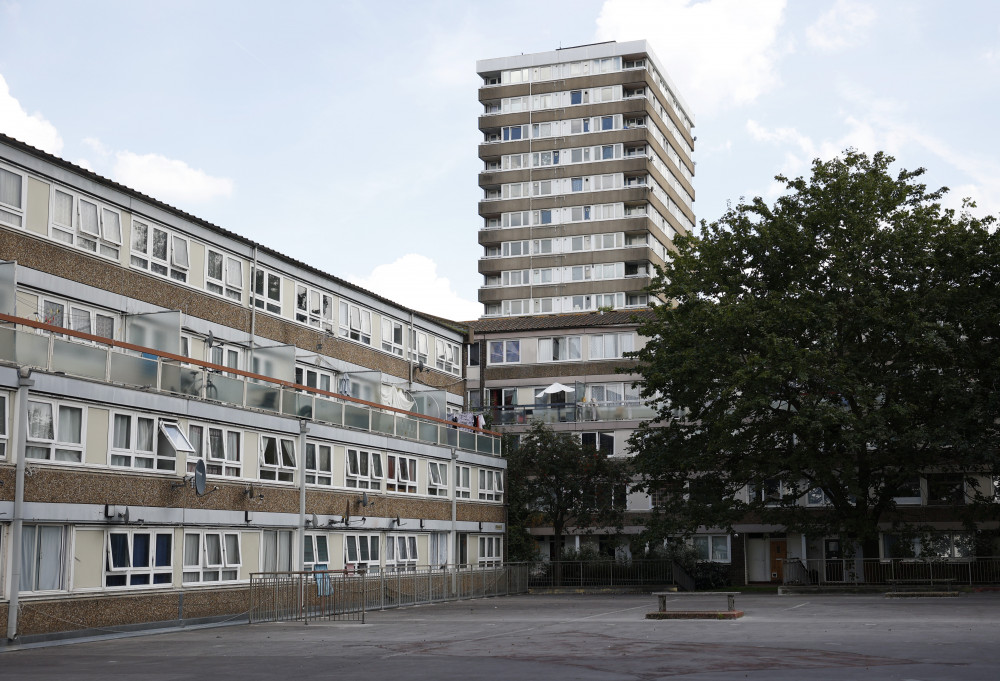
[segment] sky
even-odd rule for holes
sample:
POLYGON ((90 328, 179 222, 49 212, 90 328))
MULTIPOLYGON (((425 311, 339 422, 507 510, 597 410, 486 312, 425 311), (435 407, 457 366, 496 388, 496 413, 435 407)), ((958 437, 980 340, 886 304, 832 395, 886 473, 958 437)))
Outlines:
POLYGON ((989 0, 563 0, 494 1, 189 2, 0 0, 0 131, 417 310, 461 320, 480 317, 478 259, 478 115, 476 60, 604 41, 646 39, 692 110, 695 124, 695 210, 699 220, 713 221, 741 197, 774 200, 782 190, 774 175, 805 176, 814 158, 830 159, 848 147, 895 155, 900 168, 926 167, 927 186, 952 188, 945 205, 959 207, 964 196, 977 201, 976 215, 1000 214, 1000 2, 989 0))

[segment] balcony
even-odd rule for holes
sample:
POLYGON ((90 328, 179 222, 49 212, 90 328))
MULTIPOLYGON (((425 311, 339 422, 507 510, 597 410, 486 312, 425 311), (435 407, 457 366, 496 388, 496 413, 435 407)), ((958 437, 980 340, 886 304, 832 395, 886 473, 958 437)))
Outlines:
POLYGON ((0 327, 0 362, 68 376, 225 404, 238 408, 257 410, 293 418, 310 419, 332 425, 494 456, 501 456, 500 435, 435 418, 263 375, 192 359, 159 350, 105 338, 6 314, 0 314, 0 322, 12 323, 31 330, 20 330, 11 326, 0 327))
POLYGON ((645 420, 655 417, 656 413, 654 409, 638 401, 625 401, 603 402, 588 401, 570 403, 500 406, 481 410, 481 412, 492 416, 494 426, 526 425, 533 421, 539 421, 547 424, 645 420))

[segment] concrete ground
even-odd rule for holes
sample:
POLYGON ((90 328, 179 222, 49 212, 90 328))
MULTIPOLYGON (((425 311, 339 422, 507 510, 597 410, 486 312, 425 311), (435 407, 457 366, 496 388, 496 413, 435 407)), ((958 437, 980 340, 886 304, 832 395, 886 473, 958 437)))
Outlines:
MULTIPOLYGON (((644 614, 655 609, 655 598, 648 595, 536 595, 465 601, 370 613, 366 623, 290 623, 220 627, 18 650, 0 654, 0 679, 18 680, 53 679, 166 681, 199 677, 216 681, 338 679, 396 679, 408 681, 466 679, 624 681, 680 677, 686 679, 845 680, 849 679, 994 681, 1000 677, 1000 593, 983 593, 950 598, 887 599, 879 595, 740 595, 735 603, 747 616, 736 621, 646 620, 644 614)), ((672 599, 667 608, 725 608, 723 595, 716 606, 709 597, 672 599)))

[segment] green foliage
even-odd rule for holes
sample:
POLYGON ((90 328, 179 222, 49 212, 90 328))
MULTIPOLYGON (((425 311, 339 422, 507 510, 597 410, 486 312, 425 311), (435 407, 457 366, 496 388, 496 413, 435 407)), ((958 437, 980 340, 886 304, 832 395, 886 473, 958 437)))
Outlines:
POLYGON ((990 475, 997 470, 1000 251, 992 217, 981 220, 940 207, 943 190, 929 192, 918 180, 924 170, 891 172, 892 157, 847 151, 837 160, 814 163, 810 179, 777 177, 788 190, 772 207, 759 198, 729 209, 717 222, 703 225, 701 237, 677 238, 678 252, 650 288, 676 304, 657 308, 657 316, 639 330, 652 340, 636 354, 646 396, 658 408, 658 424, 638 430, 630 443, 646 490, 657 492, 660 505, 647 534, 650 540, 693 531, 699 525, 726 527, 749 514, 763 522, 784 524, 793 530, 851 536, 870 544, 878 535, 878 521, 897 518, 893 498, 924 470, 990 475), (822 490, 830 509, 817 512, 798 503, 809 490, 822 490), (758 491, 747 503, 736 494, 749 485, 758 491), (768 491, 768 481, 783 480, 785 487, 768 491))
POLYGON ((508 483, 509 523, 512 533, 521 532, 528 525, 550 525, 553 529, 557 546, 561 546, 565 529, 570 526, 581 528, 620 528, 624 515, 624 491, 630 480, 625 461, 606 457, 594 448, 586 447, 570 433, 555 432, 536 421, 517 446, 508 450, 508 483))

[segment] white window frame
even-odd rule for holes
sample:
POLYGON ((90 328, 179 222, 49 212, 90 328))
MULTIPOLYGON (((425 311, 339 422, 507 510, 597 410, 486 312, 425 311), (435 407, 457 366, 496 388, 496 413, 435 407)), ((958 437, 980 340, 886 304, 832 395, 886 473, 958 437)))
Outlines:
POLYGON ((267 434, 261 434, 259 438, 259 479, 265 480, 290 483, 294 482, 296 467, 295 439, 289 437, 267 434), (275 462, 271 463, 266 461, 267 444, 269 440, 274 442, 275 462), (290 447, 290 455, 286 446, 290 447))
POLYGON ((478 563, 480 567, 495 567, 502 564, 502 537, 493 535, 485 536, 479 536, 479 550, 478 563))
POLYGON ((694 535, 691 539, 691 546, 698 553, 698 561, 724 563, 730 563, 732 554, 731 549, 731 539, 729 535, 725 534, 713 534, 711 535, 694 535), (719 544, 725 544, 725 551, 724 555, 718 549, 719 544))
POLYGON ((215 583, 239 581, 242 562, 241 532, 220 531, 186 531, 183 536, 182 559, 182 584, 200 583, 215 583), (189 538, 196 538, 198 545, 195 561, 191 562, 188 550, 189 538), (210 555, 209 543, 211 538, 218 542, 219 556, 216 562, 210 555))
POLYGON ((429 356, 429 338, 426 332, 411 329, 410 334, 410 343, 408 351, 408 358, 410 361, 423 362, 426 366, 429 356))
POLYGON ((401 357, 404 355, 404 350, 405 328, 403 324, 388 317, 382 316, 382 350, 401 357), (398 341, 396 339, 398 331, 398 341))
POLYGON ((416 457, 389 453, 386 457, 386 491, 409 494, 416 494, 418 487, 418 474, 419 468, 416 457))
POLYGON ((455 497, 458 499, 471 499, 471 466, 457 465, 456 469, 455 484, 455 497))
POLYGON ((371 345, 372 325, 372 312, 356 304, 341 300, 339 305, 340 309, 339 318, 339 336, 367 345, 371 345))
POLYGON ((7 393, 0 392, 0 403, 3 403, 0 407, 0 434, 0 459, 7 460, 9 419, 9 397, 7 393))
POLYGON ((104 584, 106 588, 171 588, 173 580, 173 564, 174 530, 122 529, 116 528, 107 530, 105 534, 105 549, 106 558, 104 574, 104 584), (146 558, 148 565, 133 565, 135 558, 135 539, 136 535, 149 535, 149 553, 146 558), (116 535, 125 535, 127 542, 125 564, 116 564, 112 548, 112 538, 116 535), (170 547, 166 554, 169 564, 156 566, 157 539, 161 536, 165 536, 169 539, 170 547), (112 585, 107 582, 113 577, 124 577, 126 584, 112 585), (148 582, 132 583, 135 577, 148 577, 148 582))
POLYGON ((624 352, 630 352, 634 350, 634 334, 630 332, 626 333, 618 333, 596 334, 590 336, 590 359, 622 359, 624 352), (608 353, 608 345, 610 341, 614 346, 612 352, 608 353))
POLYGON ((449 464, 445 462, 428 461, 428 495, 433 496, 445 497, 448 496, 448 472, 449 464))
POLYGON ((369 534, 365 533, 349 533, 344 535, 344 561, 345 569, 350 572, 356 571, 363 572, 378 573, 381 568, 380 556, 381 550, 380 535, 376 533, 369 534))
POLYGON ((461 370, 461 349, 459 345, 442 339, 435 339, 436 351, 436 368, 449 374, 459 375, 461 370))
POLYGON ((387 572, 410 572, 415 571, 419 560, 417 538, 414 534, 390 534, 386 536, 385 557, 385 567, 387 572))
POLYGON ((133 216, 131 226, 130 249, 130 266, 169 280, 187 283, 190 267, 190 240, 153 221, 133 216), (154 233, 158 231, 166 235, 166 253, 164 257, 154 255, 153 250, 155 243, 154 233), (145 238, 140 250, 139 239, 140 225, 146 229, 145 238))
POLYGON ((304 562, 304 568, 307 572, 315 570, 317 565, 324 565, 326 570, 330 569, 331 562, 330 541, 329 535, 325 533, 304 533, 304 540, 303 552, 304 562))
POLYGON ((251 298, 254 305, 259 309, 275 315, 282 315, 282 289, 284 284, 282 276, 264 267, 258 265, 252 268, 251 279, 251 298), (277 280, 277 297, 272 296, 271 283, 277 280), (258 277, 261 281, 258 287, 258 277))
POLYGON ((38 307, 37 318, 46 323, 81 332, 110 339, 115 339, 115 331, 118 327, 118 313, 98 309, 88 305, 84 305, 69 299, 63 299, 41 293, 38 296, 38 307), (62 307, 61 319, 56 319, 48 314, 48 305, 58 305, 62 307), (111 335, 99 332, 98 323, 111 324, 111 335))
POLYGON ((347 447, 345 454, 345 487, 368 490, 381 490, 386 471, 383 467, 382 452, 351 447, 347 447))
POLYGON ((194 473, 198 459, 204 459, 208 475, 230 478, 242 478, 243 446, 243 430, 205 422, 188 422, 188 438, 195 451, 187 455, 187 472, 194 473), (212 431, 219 431, 221 438, 221 458, 212 448, 212 431), (199 431, 196 437, 194 428, 199 431))
POLYGON ((546 363, 580 361, 582 358, 582 336, 557 336, 538 339, 537 356, 538 363, 546 363), (559 356, 555 358, 554 353, 557 346, 560 350, 559 356), (566 356, 562 356, 561 348, 566 348, 566 356), (573 340, 575 340, 575 357, 572 351, 574 346, 573 340))
POLYGON ((296 384, 329 392, 336 392, 337 386, 337 377, 336 372, 320 369, 312 365, 302 364, 296 364, 295 369, 295 380, 296 384))
POLYGON ((292 570, 295 564, 294 551, 294 533, 290 530, 265 530, 261 532, 260 551, 260 559, 259 563, 262 571, 267 573, 278 572, 287 572, 292 570), (272 539, 274 552, 270 553, 268 545, 272 539))
POLYGON ((504 488, 502 471, 489 469, 479 468, 479 476, 478 499, 481 501, 488 501, 503 502, 503 497, 504 488))
POLYGON ((336 300, 332 294, 317 288, 295 281, 294 321, 331 333, 334 331, 334 320, 336 300), (313 310, 312 305, 314 301, 319 303, 319 310, 313 310), (304 301, 306 307, 301 307, 304 301))
POLYGON ((20 592, 47 593, 67 590, 69 581, 67 574, 68 559, 71 555, 70 548, 71 526, 40 523, 25 523, 22 527, 22 553, 21 557, 22 566, 28 564, 24 543, 30 537, 32 542, 30 564, 32 568, 29 576, 22 570, 20 577, 20 592), (53 557, 44 553, 39 537, 43 528, 47 530, 54 529, 58 531, 60 536, 60 542, 57 556, 53 557), (58 563, 57 585, 51 588, 40 589, 38 582, 42 565, 47 565, 54 561, 58 563), (30 580, 30 584, 25 585, 26 579, 30 580))
POLYGON ((317 441, 307 440, 306 446, 305 483, 328 487, 333 485, 333 460, 334 456, 332 444, 317 441))
POLYGON ((118 260, 121 251, 123 227, 121 211, 97 199, 60 185, 52 185, 50 205, 49 237, 55 241, 72 246, 107 259, 118 260), (57 193, 70 197, 71 209, 70 224, 56 222, 55 213, 57 193), (83 204, 94 209, 95 222, 93 231, 84 227, 83 204))
POLYGON ((241 303, 243 298, 244 281, 243 281, 244 261, 228 254, 220 249, 210 246, 206 246, 205 271, 205 287, 207 291, 228 299, 241 303), (219 258, 221 271, 221 277, 213 277, 210 273, 210 265, 213 255, 219 258))
POLYGON ((173 444, 174 440, 166 430, 175 427, 185 439, 180 450, 185 451, 185 444, 193 453, 194 449, 186 439, 186 434, 178 428, 175 421, 161 419, 152 414, 131 412, 120 410, 112 410, 109 414, 109 465, 118 468, 126 468, 168 474, 176 472, 177 450, 173 447, 161 447, 159 442, 161 434, 173 444), (138 425, 140 421, 152 421, 152 441, 150 450, 138 449, 138 425), (119 417, 129 420, 128 447, 117 446, 115 436, 119 417))
POLYGON ((83 451, 87 438, 87 407, 83 405, 48 399, 29 397, 28 402, 28 421, 26 451, 25 456, 27 460, 45 461, 57 463, 83 463, 83 451), (31 433, 32 404, 48 405, 51 414, 52 438, 31 433), (80 411, 80 425, 79 442, 60 439, 60 424, 64 409, 71 409, 80 411), (42 450, 46 452, 45 456, 38 456, 42 450))
POLYGON ((492 340, 488 341, 488 350, 487 361, 489 365, 510 364, 520 364, 521 360, 520 339, 511 339, 507 340, 492 340), (499 361, 493 361, 493 351, 495 346, 499 346, 501 355, 499 361), (516 359, 511 359, 511 353, 512 349, 516 355, 516 359))
POLYGON ((19 178, 20 182, 20 191, 17 198, 19 203, 15 204, 1 200, 3 196, 0 192, 0 224, 22 230, 25 226, 25 207, 27 195, 27 190, 28 178, 26 174, 16 170, 11 166, 4 164, 0 164, 0 178, 2 178, 2 173, 6 172, 19 178))

